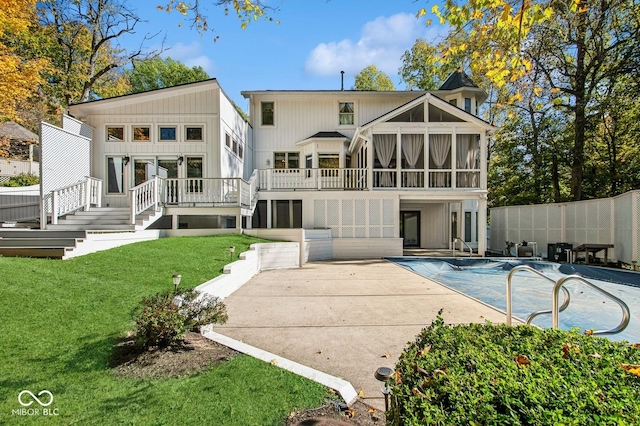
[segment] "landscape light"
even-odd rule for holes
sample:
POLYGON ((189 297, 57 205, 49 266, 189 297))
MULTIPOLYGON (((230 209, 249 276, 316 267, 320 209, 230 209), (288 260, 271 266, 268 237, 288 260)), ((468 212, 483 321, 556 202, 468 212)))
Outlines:
POLYGON ((394 376, 394 369, 387 367, 380 367, 375 371, 374 376, 379 382, 380 389, 384 396, 385 402, 385 411, 388 411, 389 408, 388 401, 389 394, 391 393, 391 385, 387 382, 394 376))
POLYGON ((179 274, 173 274, 172 277, 173 283, 175 290, 175 292, 177 292, 179 284, 181 280, 181 275, 179 274))

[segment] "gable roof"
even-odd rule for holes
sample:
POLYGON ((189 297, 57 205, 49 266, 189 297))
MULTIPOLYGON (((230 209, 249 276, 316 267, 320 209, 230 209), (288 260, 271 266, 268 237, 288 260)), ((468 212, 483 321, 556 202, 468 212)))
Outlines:
POLYGON ((427 93, 396 108, 357 128, 347 152, 354 152, 357 148, 360 139, 364 138, 363 132, 376 124, 386 121, 400 114, 413 108, 421 103, 426 101, 455 116, 462 118, 466 121, 477 125, 483 128, 487 131, 492 131, 497 128, 486 121, 451 104, 431 93, 427 93))
POLYGON ((38 135, 32 132, 20 125, 11 121, 9 121, 4 123, 0 124, 0 136, 3 136, 11 140, 28 141, 38 141, 38 135))
POLYGON ((476 88, 480 88, 461 70, 463 69, 459 68, 457 70, 451 73, 447 79, 441 86, 438 90, 454 90, 463 87, 476 88))

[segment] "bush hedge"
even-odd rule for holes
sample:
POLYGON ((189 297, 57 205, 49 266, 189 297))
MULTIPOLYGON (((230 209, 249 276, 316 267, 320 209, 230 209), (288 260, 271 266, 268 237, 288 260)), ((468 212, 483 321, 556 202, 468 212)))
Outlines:
POLYGON ((8 180, 2 183, 0 186, 7 187, 21 187, 35 185, 39 184, 39 176, 33 174, 27 173, 23 173, 13 176, 8 180))
POLYGON ((209 324, 224 324, 227 320, 226 307, 218 298, 205 294, 201 294, 194 290, 190 290, 180 295, 169 292, 163 292, 143 298, 134 313, 134 321, 136 325, 135 334, 136 343, 143 349, 159 348, 180 344, 184 338, 186 331, 200 331, 201 326, 209 324))
POLYGON ((490 324, 446 325, 439 314, 437 319, 420 333, 414 342, 409 344, 398 361, 392 390, 391 407, 386 416, 390 424, 419 425, 592 425, 606 424, 627 425, 640 424, 640 367, 640 350, 639 346, 581 334, 574 330, 570 332, 525 326, 494 325, 490 324))

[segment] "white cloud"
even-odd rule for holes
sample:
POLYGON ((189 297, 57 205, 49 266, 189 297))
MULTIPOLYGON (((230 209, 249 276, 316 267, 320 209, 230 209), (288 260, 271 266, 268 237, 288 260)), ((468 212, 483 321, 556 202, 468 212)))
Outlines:
POLYGON ((339 41, 333 41, 319 44, 309 53, 304 66, 305 72, 310 75, 321 76, 337 75, 341 70, 351 74, 355 74, 365 67, 372 64, 389 75, 395 75, 400 67, 402 54, 412 46, 417 38, 424 38, 433 31, 427 29, 423 20, 419 20, 413 15, 406 13, 401 13, 386 17, 380 17, 367 23, 362 27, 360 40, 354 41, 347 39, 339 41))
POLYGON ((197 42, 193 42, 189 44, 178 42, 162 54, 163 57, 170 57, 175 60, 179 61, 190 67, 199 66, 203 68, 211 77, 215 77, 216 67, 214 61, 206 55, 202 53, 202 46, 197 42))

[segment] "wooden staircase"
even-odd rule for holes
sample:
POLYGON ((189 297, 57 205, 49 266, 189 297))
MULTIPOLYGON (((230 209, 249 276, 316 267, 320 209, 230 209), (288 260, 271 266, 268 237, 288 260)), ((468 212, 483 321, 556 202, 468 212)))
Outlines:
POLYGON ((137 216, 135 225, 130 223, 130 208, 93 208, 88 211, 77 211, 58 220, 58 224, 47 224, 46 230, 17 228, 0 228, 0 255, 14 257, 28 257, 65 259, 134 242, 158 238, 160 234, 159 231, 144 231, 148 226, 162 216, 162 212, 147 211, 137 216))
POLYGON ((70 251, 75 249, 77 245, 86 239, 86 231, 57 231, 43 230, 21 229, 0 229, 0 255, 10 257, 62 258, 70 251))

